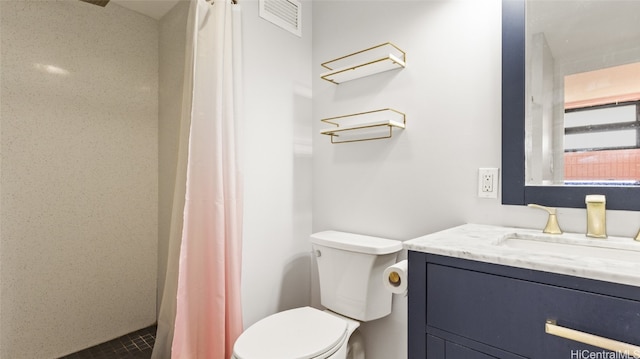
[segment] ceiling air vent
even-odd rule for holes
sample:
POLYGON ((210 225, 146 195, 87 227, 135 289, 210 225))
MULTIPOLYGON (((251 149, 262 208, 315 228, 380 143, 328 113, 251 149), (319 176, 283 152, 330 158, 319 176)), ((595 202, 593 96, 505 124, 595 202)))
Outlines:
POLYGON ((260 0, 260 17, 284 29, 289 31, 297 36, 301 36, 301 2, 294 0, 260 0))

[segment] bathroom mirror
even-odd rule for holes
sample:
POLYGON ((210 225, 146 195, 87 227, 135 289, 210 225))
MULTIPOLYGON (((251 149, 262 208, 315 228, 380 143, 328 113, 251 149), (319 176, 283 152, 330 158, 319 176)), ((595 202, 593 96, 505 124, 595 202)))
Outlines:
MULTIPOLYGON (((583 208, 586 194, 603 194, 607 196, 607 209, 640 210, 640 187, 637 180, 614 180, 608 174, 599 180, 565 180, 564 175, 564 162, 566 153, 593 154, 603 154, 603 148, 590 145, 576 146, 568 151, 563 147, 567 131, 564 124, 566 115, 565 90, 566 76, 598 69, 595 64, 608 68, 640 61, 638 40, 627 40, 632 46, 621 52, 612 52, 610 43, 603 42, 596 47, 605 52, 594 55, 592 50, 576 47, 576 38, 566 37, 559 42, 552 34, 540 34, 540 29, 549 24, 550 19, 530 21, 533 25, 527 33, 527 12, 539 11, 557 15, 560 11, 545 10, 545 6, 553 6, 554 2, 549 1, 503 0, 502 63, 502 130, 503 204, 523 205, 529 203, 536 203, 550 206, 583 208), (572 60, 553 59, 551 46, 563 52, 573 49, 572 60), (557 117, 546 125, 547 129, 532 120, 536 117, 557 117), (532 75, 535 71, 527 70, 527 64, 537 70, 553 68, 551 75, 532 75), (542 55, 532 52, 533 48, 543 49, 542 55), (539 89, 545 87, 552 89, 546 94, 539 89), (546 101, 547 110, 538 104, 546 101)), ((560 20, 559 28, 576 30, 577 24, 587 17, 582 12, 605 3, 601 1, 582 1, 559 2, 565 5, 578 5, 571 11, 571 16, 564 15, 554 20, 560 20)), ((616 139, 614 147, 638 149, 640 135, 637 127, 640 107, 636 102, 630 101, 635 110, 635 121, 622 120, 635 138, 635 144, 622 144, 616 139)), ((592 27, 578 33, 589 39, 588 43, 596 43, 596 39, 611 30, 592 27)), ((639 5, 628 1, 607 1, 607 11, 624 4, 639 5)), ((635 25, 640 15, 640 7, 635 10, 624 10, 636 17, 635 25)), ((598 125, 578 126, 588 130, 610 127, 598 125)), ((602 14, 603 8, 595 9, 595 17, 610 17, 602 14)), ((625 37, 619 29, 613 36, 617 40, 625 37)), ((604 138, 603 134, 595 133, 596 138, 604 138)), ((613 100, 619 104, 624 100, 613 100)))

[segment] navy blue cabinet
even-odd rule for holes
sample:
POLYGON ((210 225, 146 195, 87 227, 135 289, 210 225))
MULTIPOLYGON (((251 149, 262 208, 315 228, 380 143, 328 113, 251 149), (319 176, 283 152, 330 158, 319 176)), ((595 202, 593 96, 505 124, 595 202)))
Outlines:
MULTIPOLYGON (((545 326, 548 320, 558 326, 640 346, 640 288, 588 279, 410 251, 409 256, 409 344, 409 359, 504 358, 566 359, 571 358, 611 357, 612 353, 600 348, 546 333, 545 326)), ((640 357, 640 352, 619 353, 620 358, 640 357)))

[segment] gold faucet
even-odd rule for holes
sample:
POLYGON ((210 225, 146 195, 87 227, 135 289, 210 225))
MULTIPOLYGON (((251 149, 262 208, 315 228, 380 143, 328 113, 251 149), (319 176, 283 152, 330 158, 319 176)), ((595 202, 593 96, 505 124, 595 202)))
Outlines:
POLYGON ((606 229, 606 199, 604 195, 587 195, 585 198, 587 213, 587 229, 586 236, 598 238, 607 238, 606 229))
POLYGON ((528 204, 529 207, 541 209, 547 211, 549 215, 545 228, 543 229, 543 233, 552 234, 561 234, 563 233, 559 226, 557 218, 557 209, 555 208, 547 207, 536 204, 528 204))
POLYGON ((640 231, 639 229, 638 233, 634 239, 637 241, 640 241, 640 231))

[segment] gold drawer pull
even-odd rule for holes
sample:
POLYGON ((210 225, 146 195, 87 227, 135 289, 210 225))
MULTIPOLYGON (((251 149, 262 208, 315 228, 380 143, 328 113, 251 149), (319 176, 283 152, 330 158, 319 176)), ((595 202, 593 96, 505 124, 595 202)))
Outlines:
POLYGON ((548 320, 545 325, 545 332, 549 334, 561 337, 567 339, 583 343, 604 349, 625 354, 630 357, 635 358, 640 358, 640 346, 630 344, 602 337, 591 334, 560 326, 557 325, 555 320, 548 320))

